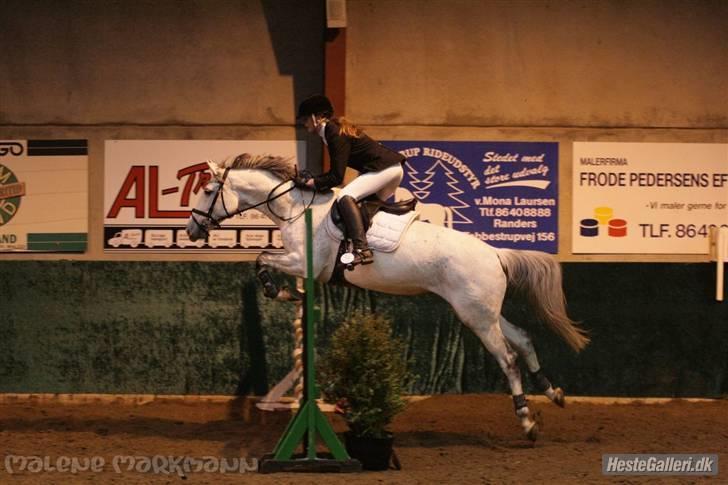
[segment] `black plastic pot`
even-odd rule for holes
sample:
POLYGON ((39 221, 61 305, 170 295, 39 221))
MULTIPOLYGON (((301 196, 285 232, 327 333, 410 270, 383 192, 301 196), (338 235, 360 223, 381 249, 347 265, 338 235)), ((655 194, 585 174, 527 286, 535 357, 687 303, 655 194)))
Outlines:
POLYGON ((369 470, 388 470, 392 458, 394 437, 391 435, 387 437, 383 438, 363 437, 355 435, 350 431, 345 434, 345 444, 347 451, 351 457, 360 461, 364 469, 369 470))

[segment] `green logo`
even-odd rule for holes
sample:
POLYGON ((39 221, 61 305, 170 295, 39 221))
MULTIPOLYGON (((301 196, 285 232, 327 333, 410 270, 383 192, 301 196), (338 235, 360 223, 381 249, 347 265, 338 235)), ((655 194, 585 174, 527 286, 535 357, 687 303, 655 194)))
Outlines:
POLYGON ((0 164, 0 226, 2 226, 10 221, 14 217, 17 212, 21 202, 21 198, 25 195, 25 182, 19 182, 13 171, 0 164))

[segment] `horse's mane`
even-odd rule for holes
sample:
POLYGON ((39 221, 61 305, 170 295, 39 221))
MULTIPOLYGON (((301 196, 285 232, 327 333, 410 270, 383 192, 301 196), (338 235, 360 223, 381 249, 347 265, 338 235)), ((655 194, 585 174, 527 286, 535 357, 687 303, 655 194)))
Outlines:
POLYGON ((255 169, 266 170, 270 172, 278 178, 284 180, 293 178, 296 172, 296 168, 292 162, 292 157, 287 157, 267 155, 256 155, 244 153, 237 156, 230 156, 217 163, 220 168, 243 169, 255 169))

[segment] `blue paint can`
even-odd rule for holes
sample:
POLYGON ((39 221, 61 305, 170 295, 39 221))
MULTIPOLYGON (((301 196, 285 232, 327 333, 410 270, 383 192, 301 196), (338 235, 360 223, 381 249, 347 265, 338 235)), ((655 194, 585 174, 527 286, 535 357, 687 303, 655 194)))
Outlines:
POLYGON ((587 218, 589 219, 582 219, 580 222, 580 235, 584 237, 594 237, 598 236, 599 232, 599 221, 596 219, 587 218))

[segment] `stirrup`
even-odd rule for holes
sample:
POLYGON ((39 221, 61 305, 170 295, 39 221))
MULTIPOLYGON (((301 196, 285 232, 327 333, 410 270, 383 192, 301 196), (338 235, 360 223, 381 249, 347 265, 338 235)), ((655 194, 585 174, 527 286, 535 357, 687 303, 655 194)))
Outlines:
POLYGON ((355 266, 372 264, 374 260, 373 252, 368 248, 361 249, 353 249, 341 255, 340 262, 346 265, 346 269, 352 271, 355 266))
POLYGON ((356 256, 359 260, 359 264, 366 265, 374 263, 374 256, 372 250, 368 248, 364 248, 355 250, 356 252, 356 256))

